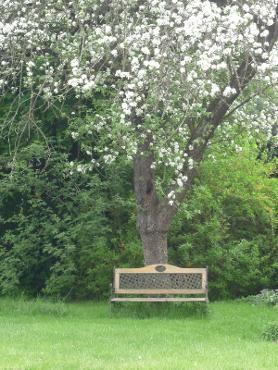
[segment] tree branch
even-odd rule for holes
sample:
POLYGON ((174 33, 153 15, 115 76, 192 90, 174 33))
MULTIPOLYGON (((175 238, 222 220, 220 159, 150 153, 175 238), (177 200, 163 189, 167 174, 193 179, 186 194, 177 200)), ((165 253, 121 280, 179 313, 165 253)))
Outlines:
MULTIPOLYGON (((195 164, 199 164, 203 157, 209 141, 213 136, 217 128, 223 120, 225 116, 232 104, 238 97, 256 74, 256 70, 253 66, 253 59, 251 55, 247 55, 238 68, 231 77, 229 85, 236 90, 236 93, 229 97, 225 98, 222 94, 210 103, 207 109, 207 113, 209 116, 198 129, 193 134, 187 146, 183 152, 187 154, 193 159, 195 164), (202 143, 192 151, 189 151, 189 145, 193 143, 198 138, 202 139, 202 143)), ((176 199, 177 203, 182 202, 187 192, 197 175, 197 168, 189 169, 187 162, 183 169, 183 175, 188 176, 188 181, 181 190, 175 185, 168 188, 167 194, 173 189, 176 193, 176 199)), ((269 26, 268 29, 269 33, 267 41, 269 42, 268 51, 269 53, 274 46, 278 38, 278 4, 276 7, 276 14, 273 25, 269 26)), ((169 206, 168 199, 164 199, 163 203, 163 212, 170 221, 177 211, 177 206, 169 206)), ((232 112, 241 107, 243 104, 239 104, 232 112)), ((260 62, 265 62, 262 58, 260 62)), ((248 101, 252 99, 252 95, 251 97, 248 101)))

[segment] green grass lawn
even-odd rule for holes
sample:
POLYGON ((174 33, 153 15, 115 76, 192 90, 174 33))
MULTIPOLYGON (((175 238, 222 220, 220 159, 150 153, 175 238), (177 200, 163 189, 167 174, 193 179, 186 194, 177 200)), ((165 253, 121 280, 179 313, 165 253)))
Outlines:
POLYGON ((132 306, 127 313, 121 312, 111 316, 108 304, 100 303, 61 304, 38 301, 28 302, 3 299, 0 302, 0 369, 34 370, 45 369, 114 369, 144 369, 233 370, 257 370, 278 369, 278 344, 262 340, 261 333, 267 323, 278 319, 278 309, 261 306, 253 306, 247 303, 230 302, 210 303, 208 315, 181 315, 165 314, 164 316, 155 314, 145 319, 132 317, 132 306))

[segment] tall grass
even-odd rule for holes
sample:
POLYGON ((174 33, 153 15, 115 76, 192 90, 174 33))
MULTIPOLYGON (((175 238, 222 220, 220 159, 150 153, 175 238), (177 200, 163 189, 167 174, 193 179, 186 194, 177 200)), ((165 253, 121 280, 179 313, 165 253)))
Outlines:
POLYGON ((45 299, 40 298, 29 300, 23 297, 15 300, 7 298, 5 299, 1 299, 0 310, 0 316, 13 315, 13 316, 18 315, 25 315, 29 316, 40 315, 56 316, 59 317, 67 315, 69 310, 67 306, 64 302, 60 301, 49 301, 45 299))

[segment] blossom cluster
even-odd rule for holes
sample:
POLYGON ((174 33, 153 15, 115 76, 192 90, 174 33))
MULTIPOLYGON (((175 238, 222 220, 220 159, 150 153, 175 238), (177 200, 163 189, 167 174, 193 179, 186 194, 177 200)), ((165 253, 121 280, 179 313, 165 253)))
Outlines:
MULTIPOLYGON (((95 116, 82 132, 86 132, 89 139, 93 130, 108 138, 111 148, 101 145, 98 149, 107 163, 113 161, 119 153, 125 152, 130 159, 137 155, 145 155, 137 152, 141 143, 148 139, 150 143, 148 149, 155 156, 151 167, 158 172, 162 166, 171 174, 169 182, 182 189, 195 165, 194 152, 204 140, 203 135, 209 127, 208 108, 217 99, 228 104, 239 96, 245 87, 233 82, 242 63, 247 60, 254 71, 255 79, 262 84, 276 85, 278 78, 278 48, 269 43, 270 28, 276 20, 277 0, 251 0, 243 2, 231 0, 221 7, 214 1, 202 0, 151 0, 144 2, 137 0, 39 0, 1 0, 0 7, 2 17, 0 24, 0 90, 3 95, 8 90, 20 94, 21 86, 30 87, 35 94, 43 96, 47 100, 63 99, 69 91, 74 91, 77 97, 81 94, 92 95, 101 89, 114 90, 113 99, 110 103, 113 110, 113 116, 95 116), (194 136, 198 128, 199 135, 194 136)), ((241 109, 236 123, 245 125, 250 129, 269 131, 274 119, 262 113, 259 119, 245 115, 246 110, 241 109)), ((175 198, 175 191, 167 195, 172 203, 175 198)), ((74 139, 80 139, 77 129, 72 135, 74 139)))

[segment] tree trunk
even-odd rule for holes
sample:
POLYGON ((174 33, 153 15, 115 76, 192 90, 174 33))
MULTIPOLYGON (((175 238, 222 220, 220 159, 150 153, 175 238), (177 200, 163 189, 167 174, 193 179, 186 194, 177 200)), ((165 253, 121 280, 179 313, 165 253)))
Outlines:
POLYGON ((139 153, 143 152, 143 155, 139 154, 135 157, 134 164, 134 184, 137 206, 137 226, 140 236, 144 253, 144 261, 145 265, 152 264, 167 263, 168 259, 167 246, 167 235, 169 227, 169 223, 165 216, 165 211, 157 196, 155 188, 154 170, 153 170, 151 165, 154 159, 152 153, 148 152, 148 140, 140 147, 139 153))
POLYGON ((144 256, 144 261, 145 265, 156 264, 164 264, 168 262, 167 238, 167 233, 156 231, 152 232, 148 232, 140 231, 140 235, 143 246, 144 256))

